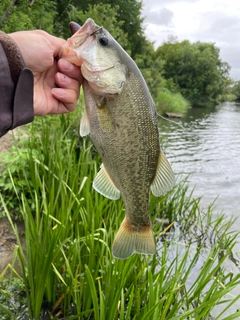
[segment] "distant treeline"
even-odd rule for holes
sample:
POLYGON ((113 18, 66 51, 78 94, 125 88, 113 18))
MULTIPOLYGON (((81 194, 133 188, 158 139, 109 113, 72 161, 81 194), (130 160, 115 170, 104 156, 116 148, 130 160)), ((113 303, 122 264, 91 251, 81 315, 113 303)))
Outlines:
POLYGON ((143 73, 156 104, 160 108, 165 103, 162 99, 167 96, 184 97, 185 106, 205 106, 217 104, 222 100, 227 99, 229 94, 234 93, 240 99, 240 87, 239 83, 234 84, 229 75, 230 67, 228 63, 221 61, 218 48, 212 43, 205 43, 199 42, 191 43, 187 40, 179 42, 177 38, 172 36, 155 50, 153 43, 148 40, 144 34, 141 1, 133 0, 92 0, 88 1, 66 0, 29 0, 3 0, 0 9, 0 29, 8 33, 20 30, 41 29, 60 37, 67 38, 71 36, 68 26, 71 19, 81 24, 89 17, 93 18, 97 24, 104 26, 132 57, 136 62, 143 73))

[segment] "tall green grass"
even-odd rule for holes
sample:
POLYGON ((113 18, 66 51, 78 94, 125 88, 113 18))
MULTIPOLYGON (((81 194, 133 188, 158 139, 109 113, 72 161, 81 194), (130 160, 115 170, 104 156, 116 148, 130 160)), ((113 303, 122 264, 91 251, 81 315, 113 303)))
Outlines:
POLYGON ((237 100, 237 96, 234 94, 222 94, 224 95, 219 95, 218 97, 218 101, 221 102, 226 102, 224 101, 232 102, 237 100))
POLYGON ((177 113, 182 114, 186 113, 190 106, 189 102, 179 93, 172 93, 166 89, 159 92, 157 97, 155 101, 156 105, 156 107, 159 113, 164 114, 167 112, 172 113, 177 113))
MULTIPOLYGON (((221 217, 213 222, 211 207, 203 215, 200 209, 200 199, 194 199, 189 193, 186 183, 181 183, 166 196, 159 198, 150 197, 150 212, 158 245, 158 253, 150 257, 135 255, 124 261, 114 259, 111 253, 111 245, 125 213, 122 201, 110 201, 93 190, 92 182, 100 166, 100 160, 90 140, 78 138, 78 126, 73 115, 58 118, 40 119, 31 126, 27 143, 23 141, 23 148, 27 148, 28 152, 24 162, 20 161, 17 173, 9 170, 10 178, 22 218, 25 224, 26 248, 21 245, 13 216, 1 194, 1 202, 18 240, 17 255, 21 268, 21 275, 17 275, 22 284, 21 295, 26 296, 27 307, 24 312, 24 319, 42 319, 47 314, 53 319, 94 319, 98 320, 129 319, 139 320, 150 319, 211 319, 211 311, 219 304, 224 304, 225 310, 215 319, 239 319, 240 311, 224 318, 224 314, 240 296, 232 297, 229 292, 240 283, 240 277, 224 271, 224 262, 233 251, 237 234, 231 234, 229 230, 231 222, 227 223, 221 217), (205 259, 196 277, 189 283, 194 269, 199 262, 201 254, 205 254, 205 259), (162 217, 174 224, 168 231, 164 232, 162 217), (15 173, 25 181, 23 188, 17 184, 15 173)), ((19 314, 19 309, 9 308, 6 301, 0 305, 0 314, 6 319, 22 319, 19 314)), ((2 294, 1 281, 6 278, 4 272, 0 278, 0 290, 2 294)), ((17 295, 11 298, 17 300, 17 295)), ((11 276, 8 281, 13 281, 11 276)))

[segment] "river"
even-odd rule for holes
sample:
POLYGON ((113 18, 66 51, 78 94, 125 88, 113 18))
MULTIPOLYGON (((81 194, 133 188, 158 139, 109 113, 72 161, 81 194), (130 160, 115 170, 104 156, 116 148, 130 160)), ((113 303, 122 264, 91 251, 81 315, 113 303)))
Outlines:
MULTIPOLYGON (((161 145, 179 181, 187 177, 190 192, 194 188, 193 196, 198 197, 202 197, 201 201, 201 205, 203 209, 208 207, 208 205, 214 202, 214 209, 213 214, 224 213, 227 218, 232 216, 235 218, 239 216, 240 200, 240 104, 227 102, 213 108, 191 108, 182 119, 159 119, 161 145)), ((232 272, 236 275, 239 271, 240 235, 237 244, 235 245, 233 254, 236 260, 226 259, 224 266, 228 272, 232 272)), ((200 256, 198 261, 192 270, 193 280, 190 279, 190 285, 195 280, 204 262, 204 256, 200 256)), ((225 316, 232 316, 240 307, 240 302, 238 299, 227 312, 225 316)), ((217 316, 223 309, 224 304, 220 306, 216 306, 212 312, 212 316, 217 316)), ((233 223, 232 230, 240 231, 240 218, 233 223)), ((238 296, 240 290, 240 284, 231 293, 232 297, 238 296)))
MULTIPOLYGON (((240 208, 240 104, 227 102, 213 108, 191 108, 183 118, 178 120, 174 119, 168 121, 161 119, 159 123, 160 129, 162 147, 170 162, 174 171, 179 178, 189 176, 188 178, 190 189, 194 187, 194 196, 202 196, 202 206, 205 207, 215 200, 215 211, 223 211, 226 215, 237 216, 240 208)), ((240 231, 240 222, 238 222, 239 229, 240 231)))

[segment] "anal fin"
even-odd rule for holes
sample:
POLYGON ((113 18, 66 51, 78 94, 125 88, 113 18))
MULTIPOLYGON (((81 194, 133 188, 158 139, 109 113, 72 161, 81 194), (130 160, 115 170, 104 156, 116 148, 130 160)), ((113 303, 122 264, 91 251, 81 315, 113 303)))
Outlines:
POLYGON ((114 257, 121 259, 126 259, 135 253, 148 254, 155 254, 156 250, 156 246, 151 226, 150 225, 146 227, 142 228, 142 230, 138 231, 133 229, 129 224, 126 218, 125 218, 122 223, 118 231, 113 244, 112 251, 114 257))
POLYGON ((113 200, 116 200, 120 198, 120 192, 116 187, 110 177, 105 168, 103 164, 102 165, 100 170, 97 174, 94 180, 93 185, 94 189, 106 197, 113 200))
POLYGON ((171 167, 163 152, 161 150, 160 152, 157 169, 155 178, 151 186, 151 190, 154 195, 156 196, 160 196, 166 193, 171 190, 175 183, 175 177, 171 167))

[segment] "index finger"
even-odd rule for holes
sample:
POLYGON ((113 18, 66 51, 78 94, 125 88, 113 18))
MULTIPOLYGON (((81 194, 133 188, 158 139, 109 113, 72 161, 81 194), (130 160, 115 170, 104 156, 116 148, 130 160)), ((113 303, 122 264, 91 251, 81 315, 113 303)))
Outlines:
POLYGON ((74 79, 78 80, 80 85, 83 83, 83 77, 81 72, 81 68, 78 66, 73 65, 73 64, 66 60, 61 58, 61 59, 58 60, 58 67, 59 71, 66 75, 67 76, 74 79))

